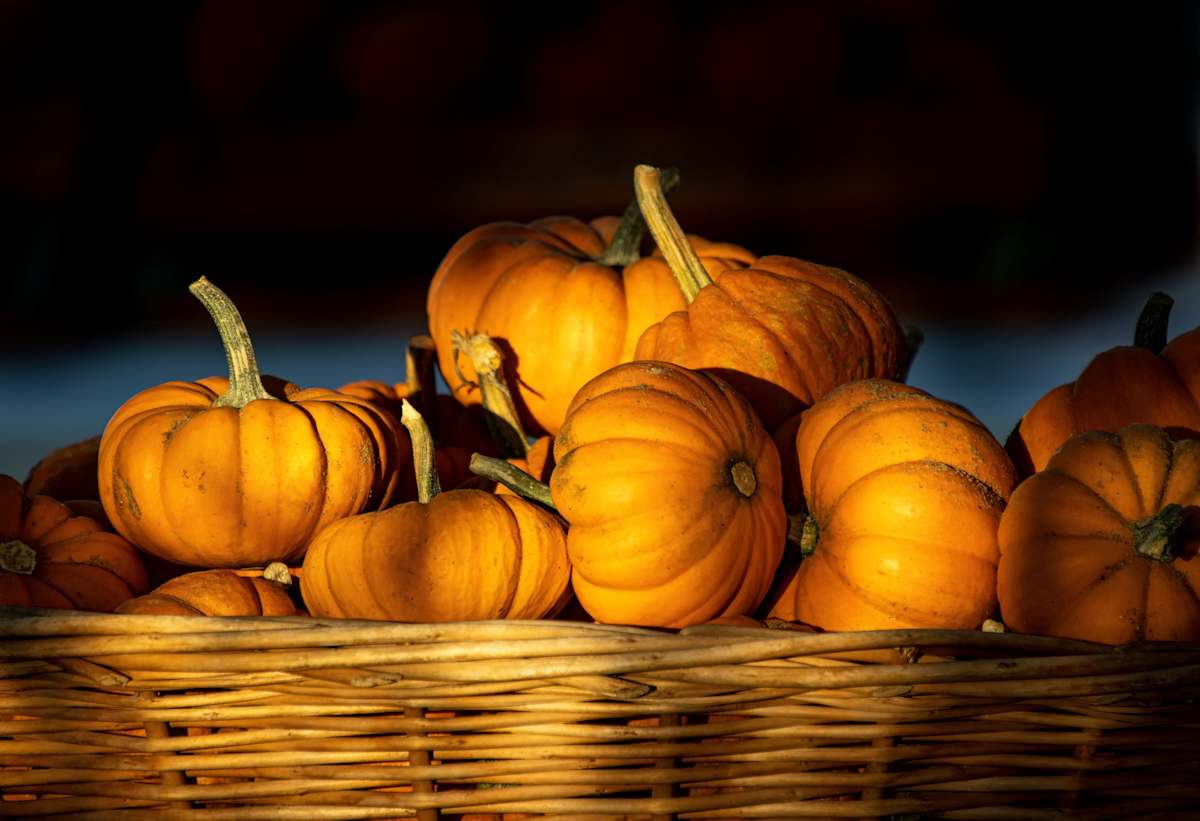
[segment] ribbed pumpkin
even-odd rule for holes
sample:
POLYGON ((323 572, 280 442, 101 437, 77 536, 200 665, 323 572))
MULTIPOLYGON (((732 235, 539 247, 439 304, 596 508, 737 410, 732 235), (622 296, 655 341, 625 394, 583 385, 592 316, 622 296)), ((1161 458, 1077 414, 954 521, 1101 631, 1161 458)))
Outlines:
POLYGON ((0 603, 5 605, 87 610, 109 612, 126 600, 146 592, 148 585, 145 567, 136 549, 120 536, 106 531, 93 519, 76 515, 63 503, 44 495, 25 496, 20 484, 12 476, 0 475, 0 603))
POLYGON ((514 618, 540 618, 553 614, 566 600, 570 578, 563 525, 556 516, 523 499, 472 489, 440 491, 434 467, 430 434, 419 414, 405 402, 403 422, 412 434, 420 500, 336 521, 321 531, 308 548, 301 577, 301 594, 310 613, 317 616, 427 622, 514 618))
POLYGON ((96 436, 55 449, 40 460, 30 471, 23 485, 27 496, 45 495, 61 501, 74 500, 98 500, 97 465, 100 436, 96 436))
POLYGON ((976 629, 994 609, 998 530, 1003 504, 1015 484, 1015 471, 1002 447, 979 421, 965 409, 909 386, 883 380, 863 380, 833 389, 803 414, 796 437, 796 452, 809 515, 802 546, 808 554, 772 610, 770 615, 830 630, 856 630, 916 627, 976 629))
POLYGON ((1144 423, 1162 427, 1175 436, 1200 437, 1200 328, 1191 329, 1167 343, 1168 316, 1173 302, 1166 294, 1156 293, 1150 297, 1137 321, 1133 345, 1115 347, 1095 355, 1075 381, 1056 387, 1038 400, 1020 421, 1005 445, 1023 478, 1045 468, 1056 449, 1075 434, 1091 430, 1116 431, 1130 424, 1144 423))
POLYGON ((998 592, 1003 620, 1012 630, 1117 644, 1143 640, 1200 642, 1200 439, 1174 440, 1165 430, 1138 423, 1115 432, 1090 431, 1072 437, 1053 455, 1045 469, 1024 481, 1013 494, 1001 520, 998 592))
POLYGON ((556 465, 549 484, 553 502, 569 524, 568 541, 575 593, 587 612, 600 622, 677 627, 753 611, 768 590, 782 554, 786 530, 778 455, 774 445, 746 400, 719 378, 668 363, 642 361, 619 365, 590 380, 575 396, 554 446, 556 465))
MULTIPOLYGON (((421 412, 431 430, 436 446, 435 458, 441 487, 454 488, 473 477, 469 469, 470 455, 476 452, 491 456, 499 453, 490 433, 483 408, 477 405, 464 406, 450 396, 436 393, 437 352, 431 336, 420 334, 409 339, 406 352, 406 380, 402 383, 390 383, 379 380, 359 380, 340 386, 337 390, 369 401, 399 418, 402 400, 407 399, 421 412)), ((417 498, 413 472, 404 470, 396 498, 406 501, 417 498)))
POLYGON ((226 569, 212 569, 185 574, 167 581, 149 593, 126 601, 115 611, 124 614, 153 615, 260 616, 282 616, 301 615, 287 591, 292 579, 285 564, 275 563, 258 572, 235 571, 226 569))
POLYGON ((658 169, 642 165, 635 170, 635 185, 643 214, 688 304, 646 329, 636 345, 635 358, 669 361, 693 369, 704 369, 717 374, 747 398, 767 428, 773 431, 838 384, 867 378, 899 379, 907 356, 903 332, 885 299, 864 281, 844 271, 785 256, 763 256, 747 266, 710 274, 683 240, 684 235, 662 195, 658 169))
MULTIPOLYGON (((587 222, 570 217, 553 217, 528 223, 500 222, 476 228, 457 241, 436 270, 426 299, 429 325, 438 347, 441 371, 456 398, 471 405, 482 401, 468 363, 462 363, 461 376, 456 370, 451 342, 452 331, 476 331, 489 334, 505 347, 509 379, 528 431, 557 433, 573 394, 592 376, 633 357, 635 343, 645 328, 685 305, 662 258, 639 253, 644 226, 636 208, 630 208, 620 222, 609 216, 587 222)), ((703 264, 714 272, 747 264, 754 256, 741 247, 689 237, 703 264)))
POLYGON ((190 289, 211 312, 222 338, 230 368, 230 379, 212 377, 193 382, 173 381, 139 392, 116 411, 102 434, 99 456, 99 488, 104 508, 117 531, 144 550, 171 561, 206 567, 245 567, 298 558, 315 532, 330 522, 389 502, 396 488, 398 468, 409 466, 410 449, 394 418, 365 400, 321 388, 276 387, 274 396, 264 388, 244 324, 235 307, 220 290, 201 277, 190 289))

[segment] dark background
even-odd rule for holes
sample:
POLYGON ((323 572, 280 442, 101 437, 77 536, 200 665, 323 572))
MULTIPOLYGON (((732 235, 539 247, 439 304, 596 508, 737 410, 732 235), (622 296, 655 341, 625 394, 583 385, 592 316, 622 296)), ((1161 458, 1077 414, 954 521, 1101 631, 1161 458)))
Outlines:
POLYGON ((234 296, 251 326, 264 368, 304 384, 402 376, 402 340, 424 324, 424 288, 442 255, 462 232, 492 220, 619 213, 631 197, 635 163, 677 164, 683 179, 671 202, 685 228, 701 235, 846 268, 873 283, 929 339, 913 381, 973 408, 1001 437, 1034 398, 1077 373, 1092 352, 1125 341, 1140 302, 1152 287, 1172 287, 1179 299, 1173 333, 1200 322, 1195 283, 1197 6, 1181 2, 1126 4, 851 0, 801 3, 578 2, 541 13, 514 4, 219 0, 128 5, 0 0, 0 329, 7 353, 0 371, 0 469, 22 474, 39 450, 96 432, 129 393, 168 378, 194 378, 223 369, 214 333, 185 286, 203 273, 234 296))

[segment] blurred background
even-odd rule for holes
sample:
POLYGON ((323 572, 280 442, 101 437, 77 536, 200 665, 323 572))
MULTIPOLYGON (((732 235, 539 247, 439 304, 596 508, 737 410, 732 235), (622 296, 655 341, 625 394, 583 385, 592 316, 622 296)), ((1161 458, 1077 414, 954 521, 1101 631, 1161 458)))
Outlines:
POLYGON ((95 4, 0 0, 0 335, 0 471, 20 477, 51 448, 93 435, 128 395, 158 382, 224 372, 224 358, 207 316, 185 287, 203 273, 232 295, 248 322, 263 369, 305 385, 334 386, 359 377, 402 378, 404 339, 424 328, 424 290, 441 257, 460 234, 487 221, 620 212, 631 199, 634 164, 677 165, 683 179, 671 202, 685 228, 701 235, 844 268, 872 282, 927 337, 909 381, 972 409, 1001 439, 1042 392, 1077 375, 1095 351, 1130 341, 1137 311, 1151 289, 1176 297, 1171 335, 1200 324, 1200 281, 1196 268, 1197 5, 1184 2, 1125 4, 879 0, 786 3, 576 2, 542 15, 501 3, 356 0, 208 0, 151 4, 95 4))

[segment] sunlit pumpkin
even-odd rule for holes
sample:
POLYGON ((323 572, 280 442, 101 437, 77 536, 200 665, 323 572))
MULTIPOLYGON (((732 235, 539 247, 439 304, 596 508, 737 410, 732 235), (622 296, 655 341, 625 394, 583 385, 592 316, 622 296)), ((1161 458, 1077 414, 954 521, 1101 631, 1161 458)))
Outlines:
POLYGON ((286 566, 276 562, 259 572, 238 572, 226 569, 214 569, 188 573, 168 580, 147 594, 128 600, 118 607, 116 612, 124 614, 154 615, 257 616, 280 616, 301 615, 288 593, 291 577, 286 566))
POLYGON ((773 431, 840 383, 869 378, 899 379, 907 356, 903 331, 887 301, 866 282, 844 271, 785 256, 764 256, 745 266, 711 274, 682 239, 684 235, 662 195, 658 169, 642 165, 635 172, 635 183, 643 214, 688 304, 647 328, 636 344, 636 359, 662 360, 718 374, 749 400, 765 426, 773 431))
POLYGON ((883 380, 863 380, 833 390, 804 413, 795 438, 798 465, 809 515, 801 545, 808 554, 772 610, 770 615, 831 630, 887 629, 908 627, 977 628, 994 609, 999 516, 1017 478, 1009 458, 988 430, 969 411, 909 386, 883 380))
POLYGON ((502 496, 471 488, 439 492, 430 435, 419 414, 406 403, 402 421, 411 430, 418 480, 419 500, 336 521, 317 534, 305 556, 300 588, 308 611, 316 616, 426 622, 511 618, 540 618, 552 614, 565 603, 570 577, 563 524, 555 515, 514 495, 502 496))
POLYGON ((211 312, 222 338, 230 368, 230 378, 211 377, 194 382, 172 381, 141 391, 118 408, 102 434, 99 455, 99 489, 104 508, 117 531, 144 550, 171 561, 206 567, 260 566, 299 557, 312 536, 326 524, 354 513, 388 504, 396 488, 398 467, 408 469, 411 450, 394 417, 363 399, 320 388, 301 390, 289 385, 275 385, 271 394, 263 385, 244 324, 235 307, 221 291, 201 277, 190 289, 211 312))
POLYGON ((88 610, 109 612, 128 599, 146 592, 148 585, 146 571, 138 551, 121 536, 104 530, 94 519, 76 515, 63 503, 43 495, 25 496, 20 483, 10 476, 0 474, 0 605, 88 610))
MULTIPOLYGON (((685 305, 664 260, 641 252, 644 225, 636 208, 630 208, 620 222, 610 216, 587 222, 570 217, 551 217, 526 224, 499 222, 476 228, 457 241, 438 266, 427 295, 429 327, 437 344, 441 371, 456 398, 471 405, 482 401, 469 363, 454 364, 451 332, 476 331, 488 334, 505 348, 507 372, 524 424, 531 433, 557 433, 573 395, 590 377, 633 357, 635 343, 645 328, 685 305)), ((704 265, 714 272, 747 264, 754 256, 738 246, 688 237, 704 265)))
POLYGON ((753 611, 769 588, 785 542, 786 520, 782 504, 780 469, 776 448, 745 399, 719 378, 667 363, 640 361, 617 366, 592 379, 577 393, 553 447, 556 465, 549 482, 553 503, 569 524, 568 541, 576 596, 590 615, 602 622, 675 627, 753 611))
POLYGON ((1173 436, 1200 436, 1200 328, 1192 329, 1167 342, 1167 328, 1172 299, 1158 292, 1150 297, 1137 321, 1133 345, 1115 347, 1095 355, 1075 381, 1056 387, 1039 399, 1020 421, 1005 445, 1023 478, 1045 468, 1056 449, 1074 434, 1096 429, 1113 432, 1133 423, 1153 424, 1169 431, 1173 436))
POLYGON ((1023 482, 1014 493, 1000 523, 999 601, 1005 624, 1012 630, 1117 644, 1143 640, 1200 642, 1200 439, 1175 440, 1161 428, 1137 423, 1114 433, 1095 431, 1074 435, 1056 452, 1044 469, 1023 482))

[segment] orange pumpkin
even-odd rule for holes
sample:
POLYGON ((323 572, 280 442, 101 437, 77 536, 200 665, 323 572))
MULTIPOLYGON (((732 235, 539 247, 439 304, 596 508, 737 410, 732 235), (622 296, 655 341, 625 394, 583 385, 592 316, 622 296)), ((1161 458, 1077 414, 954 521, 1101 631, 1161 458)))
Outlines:
MULTIPOLYGON (((629 209, 619 226, 614 218, 600 218, 589 223, 570 217, 553 217, 526 224, 499 222, 476 228, 457 241, 436 270, 427 297, 428 324, 438 347, 441 371, 457 400, 477 405, 482 399, 468 364, 457 372, 451 342, 451 331, 468 329, 489 334, 505 348, 509 384, 516 388, 516 400, 528 431, 557 433, 573 395, 588 379, 616 364, 632 359, 635 343, 645 328, 685 305, 662 258, 641 256, 640 247, 644 227, 636 208, 629 209)), ((754 256, 741 247, 688 238, 704 263, 714 272, 747 264, 754 256)))
POLYGON ((635 183, 644 216, 689 304, 647 328, 637 343, 635 358, 670 361, 689 368, 709 370, 724 379, 749 400, 765 426, 773 431, 840 383, 869 378, 899 379, 907 356, 904 335, 893 312, 883 297, 864 281, 844 271, 785 256, 764 256, 743 268, 734 268, 712 276, 682 239, 684 235, 661 194, 658 169, 642 165, 635 170, 635 183))
POLYGON ((801 545, 808 554, 771 611, 772 616, 835 631, 914 627, 976 629, 994 609, 998 526, 1003 504, 1016 482, 1015 471, 1002 447, 975 417, 964 409, 909 386, 883 380, 863 380, 833 389, 803 414, 796 437, 796 452, 809 515, 801 545))
POLYGON ((214 569, 185 574, 167 581, 149 593, 126 601, 115 612, 126 614, 152 615, 263 616, 279 616, 302 615, 293 602, 287 589, 291 582, 291 576, 286 565, 275 563, 256 573, 235 572, 227 569, 214 569))
POLYGON ((718 378, 667 363, 641 361, 619 365, 590 380, 575 396, 555 443, 550 489, 554 505, 569 523, 568 546, 574 570, 573 585, 580 603, 600 622, 676 627, 753 611, 768 590, 782 554, 787 524, 781 498, 780 466, 775 446, 744 398, 718 378))
POLYGON ((88 610, 109 612, 126 600, 145 592, 148 588, 146 571, 137 550, 120 536, 106 531, 92 518, 74 515, 66 505, 47 496, 25 496, 20 485, 12 476, 0 475, 0 604, 6 605, 88 610))
POLYGON ((1175 436, 1200 436, 1200 328, 1191 329, 1167 343, 1167 327, 1172 300, 1166 294, 1152 294, 1138 319, 1133 346, 1117 346, 1095 356, 1075 381, 1056 387, 1039 399, 1020 421, 1005 445, 1023 478, 1044 469, 1059 446, 1075 434, 1091 430, 1116 431, 1135 422, 1160 426, 1175 436))
POLYGON ((1001 520, 998 595, 1005 624, 1012 630, 1117 644, 1142 640, 1200 642, 1200 439, 1176 440, 1159 427, 1136 423, 1115 433, 1092 431, 1073 436, 1053 455, 1045 469, 1024 481, 1015 491, 1001 520))
POLYGON ((540 618, 551 614, 565 602, 570 578, 563 525, 556 516, 523 499, 468 489, 440 492, 434 468, 431 437, 419 414, 405 402, 403 422, 411 431, 418 478, 419 499, 378 512, 348 517, 323 528, 308 548, 301 577, 301 592, 309 612, 317 616, 427 622, 512 618, 540 618))
POLYGON ((98 500, 97 463, 100 437, 97 435, 81 441, 55 449, 40 460, 31 470, 24 483, 24 490, 27 495, 46 495, 61 501, 72 500, 98 500))
POLYGON ((264 388, 242 319, 224 294, 202 277, 190 289, 206 305, 218 325, 230 366, 230 379, 212 377, 193 382, 173 381, 139 392, 116 411, 102 434, 99 456, 99 488, 104 508, 117 531, 144 550, 171 561, 207 567, 258 566, 299 557, 312 536, 325 524, 366 509, 388 504, 396 488, 398 468, 407 465, 411 453, 394 417, 363 399, 319 388, 303 390, 277 385, 273 395, 264 388))
MULTIPOLYGON (((420 411, 429 425, 436 444, 435 458, 441 487, 454 488, 474 477, 469 470, 470 455, 475 452, 494 455, 499 453, 489 431, 484 409, 478 405, 464 406, 448 395, 436 393, 437 354, 432 338, 420 333, 409 340, 406 352, 406 381, 402 383, 389 383, 378 380, 360 380, 342 385, 337 391, 366 399, 399 418, 402 400, 407 399, 420 411)), ((416 490, 411 471, 405 471, 397 497, 402 500, 416 499, 416 490)))

